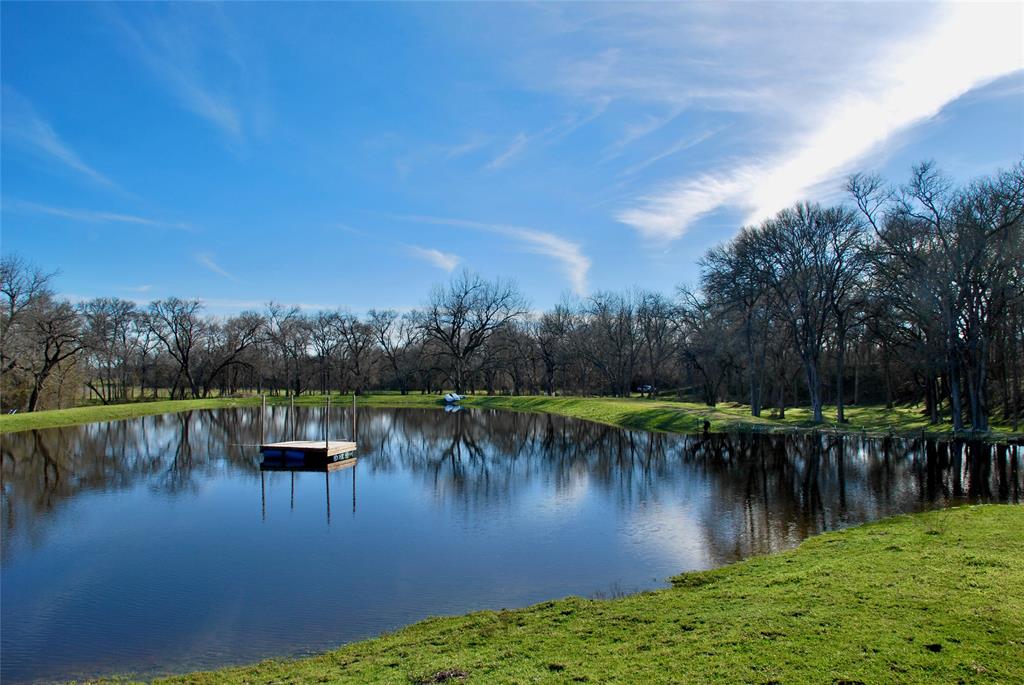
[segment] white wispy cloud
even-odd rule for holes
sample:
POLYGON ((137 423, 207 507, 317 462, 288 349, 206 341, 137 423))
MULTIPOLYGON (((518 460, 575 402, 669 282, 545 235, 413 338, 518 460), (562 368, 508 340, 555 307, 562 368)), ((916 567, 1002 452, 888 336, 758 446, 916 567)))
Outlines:
POLYGON ((407 245, 406 248, 412 256, 425 260, 438 268, 450 273, 460 263, 461 259, 458 255, 444 252, 434 248, 426 248, 414 245, 407 245))
POLYGON ((216 274, 233 281, 238 282, 239 279, 216 262, 213 256, 208 253, 198 253, 194 256, 196 262, 216 274))
POLYGON ((646 137, 665 127, 677 119, 684 110, 680 107, 673 107, 667 114, 661 115, 647 114, 638 121, 626 125, 622 135, 605 149, 602 161, 607 161, 621 155, 625 148, 634 142, 646 137))
POLYGON ((460 142, 446 144, 442 143, 432 143, 424 145, 415 145, 407 146, 403 143, 402 154, 395 158, 394 163, 397 174, 403 181, 407 179, 413 171, 425 166, 432 167, 441 163, 451 162, 469 156, 485 147, 492 139, 479 133, 474 132, 460 142))
POLYGON ((195 229, 189 224, 184 222, 168 222, 135 215, 114 212, 83 209, 64 208, 17 200, 4 201, 4 210, 43 214, 60 217, 78 222, 95 223, 113 223, 128 224, 147 227, 191 231, 195 229))
POLYGON ((451 272, 463 260, 460 256, 453 253, 447 253, 435 248, 429 248, 403 242, 384 237, 377 233, 372 233, 341 223, 335 223, 334 227, 345 232, 360 236, 365 239, 398 247, 408 254, 419 259, 422 259, 447 272, 451 272))
POLYGON ((199 6, 171 7, 166 14, 156 17, 142 17, 142 11, 135 6, 130 13, 106 6, 107 14, 138 58, 168 90, 183 108, 202 118, 219 129, 234 143, 241 143, 245 136, 243 119, 237 99, 231 92, 244 74, 245 66, 237 48, 237 37, 230 31, 223 13, 216 8, 196 9, 199 6), (188 16, 181 20, 174 12, 175 8, 184 13, 210 10, 201 17, 188 16), (215 69, 206 68, 205 61, 214 62, 215 69), (221 78, 214 79, 210 73, 217 73, 221 78))
POLYGON ((488 137, 475 133, 463 142, 445 146, 438 146, 443 153, 445 159, 452 160, 470 154, 478 150, 490 141, 488 137))
POLYGON ((707 174, 695 179, 688 179, 668 185, 658 193, 642 198, 640 206, 622 211, 615 216, 619 221, 632 227, 649 239, 671 240, 682 236, 694 221, 726 203, 740 198, 744 190, 752 187, 761 174, 756 170, 745 168, 735 170, 730 174, 719 176, 707 174))
POLYGON ((85 162, 75 150, 70 147, 53 128, 51 124, 40 115, 29 100, 10 87, 3 85, 2 128, 5 141, 14 141, 22 144, 40 154, 57 161, 69 169, 100 185, 116 188, 117 184, 108 177, 85 162))
POLYGON ((459 219, 423 216, 402 216, 397 218, 415 222, 458 227, 484 231, 506 236, 518 242, 523 250, 548 257, 557 261, 575 293, 584 295, 587 290, 587 277, 592 261, 583 253, 580 245, 551 233, 528 227, 471 221, 459 219))
POLYGON ((628 167, 621 172, 619 176, 626 176, 634 174, 648 167, 657 162, 694 147, 709 139, 724 129, 725 126, 710 130, 694 135, 686 136, 680 139, 675 143, 652 156, 628 167))
POLYGON ((604 114, 612 101, 611 98, 600 96, 589 98, 589 108, 580 112, 574 112, 562 117, 543 129, 530 133, 519 131, 510 144, 484 166, 485 171, 494 171, 505 166, 512 160, 522 154, 531 144, 553 144, 567 137, 604 114))
POLYGON ((515 137, 509 146, 486 164, 484 168, 489 171, 497 170, 505 166, 511 160, 523 152, 527 145, 529 138, 525 132, 520 131, 515 137))
POLYGON ((781 153, 754 155, 734 165, 670 182, 617 213, 617 219, 651 240, 672 240, 684 234, 695 220, 726 205, 745 209, 748 221, 756 221, 805 196, 814 187, 849 172, 852 166, 910 127, 938 114, 944 106, 971 90, 997 78, 1024 68, 1024 52, 1020 51, 1022 9, 1018 4, 993 5, 955 4, 943 8, 938 18, 917 34, 894 42, 878 53, 846 87, 837 90, 821 104, 806 103, 806 110, 795 116, 786 139, 790 142, 781 153))
MULTIPOLYGON (((611 37, 595 31, 597 39, 634 43, 629 50, 613 48, 581 58, 568 60, 554 72, 554 85, 561 93, 591 99, 596 97, 612 101, 630 100, 669 108, 668 116, 655 115, 639 122, 625 125, 622 137, 605 152, 611 153, 669 124, 684 111, 697 105, 722 111, 739 111, 760 107, 759 103, 774 95, 765 85, 745 84, 741 87, 731 85, 724 79, 715 77, 722 65, 669 53, 682 44, 696 45, 690 18, 678 16, 682 3, 638 3, 628 7, 638 15, 630 18, 634 30, 616 29, 611 37), (696 67, 708 73, 709 82, 696 82, 691 78, 679 78, 696 67), (648 28, 638 30, 642 24, 648 28)), ((708 24, 701 24, 701 33, 708 34, 708 24)))

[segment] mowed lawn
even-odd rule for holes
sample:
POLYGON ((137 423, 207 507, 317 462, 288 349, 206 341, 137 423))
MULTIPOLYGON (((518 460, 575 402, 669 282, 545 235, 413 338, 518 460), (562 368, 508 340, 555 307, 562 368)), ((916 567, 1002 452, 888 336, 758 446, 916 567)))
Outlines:
MULTIPOLYGON (((466 407, 559 414, 633 429, 696 434, 703 429, 705 420, 710 421, 712 431, 723 432, 741 430, 776 431, 816 429, 893 434, 950 433, 951 425, 947 422, 931 426, 920 406, 898 406, 891 409, 876 405, 847 407, 847 424, 836 424, 834 407, 826 407, 824 424, 813 425, 808 408, 787 408, 785 419, 773 419, 766 410, 761 417, 751 417, 748 406, 734 403, 721 403, 715 407, 669 399, 585 397, 511 396, 470 395, 461 402, 466 407)), ((0 433, 124 419, 141 416, 193 410, 238 407, 258 407, 262 400, 257 396, 236 398, 216 398, 192 400, 163 400, 112 405, 94 405, 75 408, 0 416, 0 433)), ((383 393, 359 395, 357 405, 367 407, 412 408, 440 408, 444 402, 438 395, 383 393)), ((988 438, 1002 439, 1022 436, 1009 424, 994 420, 988 438)), ((324 406, 326 398, 320 395, 302 395, 295 399, 296 406, 324 406)), ((351 395, 332 395, 332 403, 343 408, 351 405, 351 395)), ((267 397, 269 406, 287 405, 291 400, 283 396, 267 397)))
POLYGON ((561 599, 519 610, 482 612, 460 617, 431 619, 376 639, 352 644, 321 656, 292 661, 274 660, 247 667, 187 675, 163 681, 173 683, 525 683, 550 682, 693 683, 1024 683, 1024 506, 986 505, 898 517, 808 539, 793 551, 755 558, 713 571, 687 574, 674 578, 672 588, 609 600, 561 599))

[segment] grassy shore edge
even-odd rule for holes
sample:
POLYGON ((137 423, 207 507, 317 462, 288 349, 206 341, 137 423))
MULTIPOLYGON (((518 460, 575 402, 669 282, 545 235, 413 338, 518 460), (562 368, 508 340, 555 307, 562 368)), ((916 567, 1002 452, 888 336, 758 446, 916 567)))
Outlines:
MULTIPOLYGON (((555 414, 632 429, 678 433, 699 433, 707 420, 714 432, 792 432, 821 431, 835 433, 879 435, 949 436, 953 433, 950 424, 929 425, 918 407, 900 407, 856 406, 847 408, 848 424, 811 423, 808 409, 788 408, 786 418, 752 417, 745 405, 726 404, 710 407, 695 403, 661 399, 589 397, 507 396, 470 395, 462 403, 466 407, 555 414)), ((260 396, 245 397, 154 401, 109 405, 100 405, 0 416, 0 434, 21 431, 128 419, 143 416, 197 410, 260 406, 260 396)), ((385 393, 358 396, 359 407, 402 408, 440 408, 444 402, 436 395, 385 393)), ((966 432, 960 435, 994 441, 1009 441, 1024 439, 1024 432, 1013 432, 1009 426, 996 424, 991 432, 980 434, 966 432)), ((321 406, 326 402, 323 395, 303 395, 295 399, 296 406, 321 406)), ((267 396, 269 406, 287 405, 290 399, 280 396, 267 396)), ((348 406, 352 395, 332 395, 335 405, 348 406)))
POLYGON ((690 573, 673 578, 671 588, 606 600, 567 598, 512 611, 484 611, 456 617, 429 619, 374 639, 354 643, 322 655, 293 660, 269 660, 253 665, 171 677, 165 683, 350 682, 368 683, 467 682, 494 683, 555 682, 1024 682, 1024 595, 1024 558, 1017 546, 1024 523, 1024 507, 1017 505, 982 505, 898 517, 808 538, 794 550, 753 558, 710 571, 690 573))

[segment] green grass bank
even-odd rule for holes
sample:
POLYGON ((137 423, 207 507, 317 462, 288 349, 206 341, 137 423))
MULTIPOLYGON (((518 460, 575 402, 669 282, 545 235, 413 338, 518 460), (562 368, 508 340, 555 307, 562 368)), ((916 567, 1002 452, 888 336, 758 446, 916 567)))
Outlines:
MULTIPOLYGON (((902 406, 889 409, 879 406, 853 406, 846 409, 848 423, 840 425, 834 422, 834 408, 826 408, 826 422, 814 425, 807 408, 789 408, 784 419, 750 416, 748 406, 724 402, 713 408, 702 404, 665 399, 584 397, 509 396, 472 395, 461 403, 469 407, 558 414, 627 428, 678 433, 701 432, 705 420, 710 421, 712 430, 721 432, 751 430, 768 432, 814 430, 877 434, 948 435, 953 431, 950 424, 929 425, 921 407, 902 406)), ((238 398, 217 398, 193 400, 164 400, 112 405, 94 405, 75 408, 0 416, 0 433, 126 419, 140 416, 203 409, 260 406, 259 396, 238 398)), ((382 393, 359 396, 358 405, 363 407, 438 408, 444 403, 437 395, 382 393)), ((1020 439, 1024 432, 1014 432, 1011 426, 994 421, 992 432, 979 436, 992 440, 1020 439)), ((294 400, 298 406, 322 406, 326 400, 322 395, 301 395, 294 400)), ((339 406, 349 406, 351 395, 333 395, 332 402, 339 406)), ((290 399, 282 396, 268 396, 269 405, 287 405, 290 399)))
POLYGON ((485 611, 459 617, 430 619, 376 639, 351 644, 323 655, 297 660, 270 660, 252 666, 179 676, 161 683, 570 683, 574 682, 663 683, 1024 683, 1024 506, 986 505, 898 517, 808 539, 795 550, 755 558, 712 571, 686 574, 673 578, 671 588, 608 600, 569 598, 511 611, 485 611))

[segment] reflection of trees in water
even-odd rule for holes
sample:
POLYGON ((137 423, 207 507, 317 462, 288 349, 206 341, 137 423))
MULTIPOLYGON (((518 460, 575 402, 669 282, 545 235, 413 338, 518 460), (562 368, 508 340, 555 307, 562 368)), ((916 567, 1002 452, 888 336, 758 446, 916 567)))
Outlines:
POLYGON ((381 419, 360 424, 360 443, 374 445, 373 458, 362 461, 359 468, 379 472, 403 471, 421 476, 436 497, 475 511, 511 504, 516 494, 541 482, 552 487, 557 494, 569 491, 584 477, 590 485, 612 494, 625 507, 656 485, 666 466, 665 451, 669 441, 665 435, 636 433, 553 416, 484 411, 452 413, 395 411, 381 419))
POLYGON ((151 489, 174 495, 194 491, 201 476, 224 467, 256 474, 259 460, 255 449, 245 450, 233 444, 246 435, 246 420, 239 412, 218 410, 206 412, 187 412, 66 428, 5 434, 0 447, 0 473, 3 495, 3 553, 7 556, 15 531, 34 543, 45 531, 45 527, 63 503, 87 492, 110 492, 127 489, 145 482, 151 489))
MULTIPOLYGON (((585 489, 599 492, 625 512, 647 503, 684 504, 695 513, 711 559, 722 562, 788 546, 821 530, 959 500, 1021 501, 1022 481, 1020 448, 973 443, 824 436, 733 435, 679 436, 623 430, 556 416, 493 411, 365 410, 359 414, 360 470, 383 475, 405 473, 419 479, 435 499, 475 517, 518 504, 529 489, 544 485, 560 497, 585 489)), ((144 482, 148 488, 174 495, 193 491, 203 479, 222 471, 256 477, 260 458, 256 447, 261 440, 322 438, 325 415, 322 409, 275 407, 265 413, 252 409, 191 412, 70 428, 4 435, 2 450, 4 553, 14 532, 36 541, 60 504, 86 492, 126 489, 144 482)), ((331 437, 351 435, 351 412, 347 409, 331 412, 331 437)))
POLYGON ((691 438, 690 461, 709 477, 714 494, 701 522, 712 559, 722 562, 788 547, 812 534, 897 513, 950 504, 959 501, 1020 501, 1024 484, 1020 472, 1020 457, 1007 446, 995 447, 981 443, 939 443, 921 440, 867 439, 855 436, 768 436, 742 435, 691 438))
POLYGON ((539 479, 557 492, 568 491, 585 478, 587 487, 600 489, 627 511, 644 502, 676 501, 696 491, 709 493, 698 506, 701 533, 714 560, 723 562, 790 546, 811 534, 892 514, 961 501, 1021 501, 1020 457, 1005 446, 837 436, 730 435, 678 436, 627 431, 554 416, 477 411, 455 414, 394 412, 379 424, 361 425, 361 440, 378 446, 372 461, 359 468, 420 474, 437 498, 457 503, 477 515, 494 506, 507 505, 539 479))

